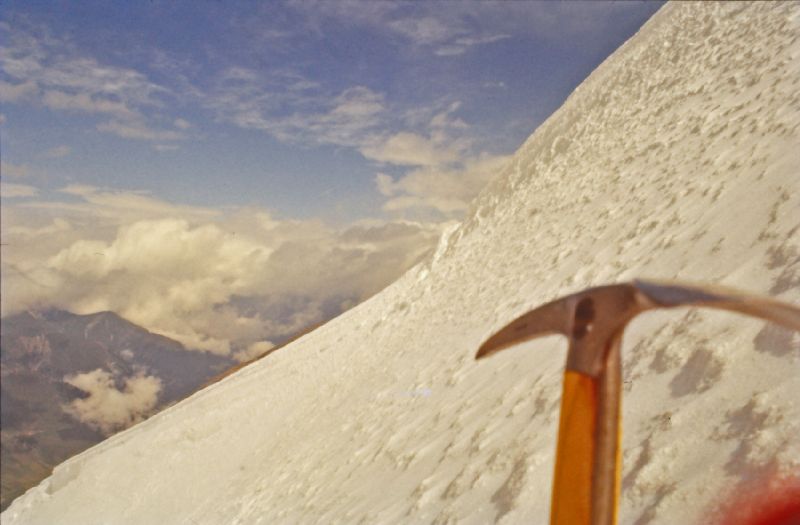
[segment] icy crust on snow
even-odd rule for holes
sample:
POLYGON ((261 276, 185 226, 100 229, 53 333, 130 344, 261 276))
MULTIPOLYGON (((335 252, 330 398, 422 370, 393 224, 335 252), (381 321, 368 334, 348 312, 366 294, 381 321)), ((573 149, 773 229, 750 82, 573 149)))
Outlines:
MULTIPOLYGON (((719 283, 800 303, 800 6, 790 3, 669 4, 584 82, 567 101, 521 148, 508 167, 477 200, 470 218, 443 237, 437 253, 379 295, 269 357, 58 467, 53 476, 18 500, 2 515, 2 523, 542 523, 547 521, 565 343, 556 337, 530 342, 479 363, 472 360, 477 347, 491 331, 535 305, 586 286, 643 276, 719 283)), ((800 468, 800 340, 796 334, 730 313, 683 309, 645 314, 631 325, 624 340, 624 467, 620 523, 695 523, 704 521, 715 504, 739 484, 768 472, 791 472, 800 468)))

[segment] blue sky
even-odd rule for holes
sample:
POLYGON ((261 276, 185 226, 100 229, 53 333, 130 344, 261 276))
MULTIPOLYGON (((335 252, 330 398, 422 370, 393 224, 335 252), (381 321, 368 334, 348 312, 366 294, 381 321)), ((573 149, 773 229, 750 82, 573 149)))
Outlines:
MULTIPOLYGON (((367 216, 451 217, 463 212, 463 203, 436 204, 424 193, 441 171, 458 180, 467 160, 510 154, 608 54, 630 37, 661 4, 633 2, 584 3, 374 2, 11 2, 2 7, 2 150, 5 182, 33 185, 43 195, 60 198, 55 190, 71 184, 147 192, 172 202, 206 206, 265 206, 281 217, 320 217, 340 224, 367 216), (382 173, 395 182, 421 168, 427 172, 416 185, 381 189, 375 178, 382 173), (23 170, 28 181, 10 179, 23 170), (407 196, 393 208, 386 203, 407 196)), ((481 175, 471 184, 478 187, 488 175, 481 175)), ((471 186, 463 201, 478 190, 471 186)))
POLYGON ((469 204, 524 140, 559 106, 579 83, 658 9, 661 3, 621 2, 188 2, 3 1, 0 7, 0 119, 2 222, 2 315, 53 307, 85 314, 108 310, 194 349, 247 358, 372 296, 434 250, 442 232, 466 215, 469 204))

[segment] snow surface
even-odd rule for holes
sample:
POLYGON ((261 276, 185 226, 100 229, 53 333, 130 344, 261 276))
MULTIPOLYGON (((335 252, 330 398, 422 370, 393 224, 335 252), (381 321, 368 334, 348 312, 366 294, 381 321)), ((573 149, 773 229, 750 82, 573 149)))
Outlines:
MULTIPOLYGON (((533 306, 587 286, 644 277, 717 283, 797 302, 800 297, 800 133, 800 4, 788 3, 668 4, 578 88, 559 111, 540 127, 475 203, 470 218, 443 237, 437 253, 380 294, 282 350, 58 467, 52 476, 13 503, 2 516, 3 525, 26 523, 467 523, 547 522, 565 343, 557 337, 531 342, 476 364, 473 353, 490 332, 533 306)), ((766 471, 790 472, 800 468, 800 349, 798 335, 729 313, 686 309, 645 314, 629 327, 624 344, 624 468, 621 523, 691 523, 701 521, 730 489, 766 471)))

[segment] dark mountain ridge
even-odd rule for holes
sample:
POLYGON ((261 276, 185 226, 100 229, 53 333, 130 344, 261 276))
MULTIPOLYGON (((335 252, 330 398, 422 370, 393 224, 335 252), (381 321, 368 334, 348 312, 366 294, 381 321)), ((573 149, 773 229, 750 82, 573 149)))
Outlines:
POLYGON ((71 384, 65 379, 91 373, 103 378, 110 377, 114 388, 122 395, 133 395, 127 390, 130 380, 147 376, 159 385, 156 405, 144 415, 148 416, 191 394, 208 381, 236 364, 232 359, 204 352, 187 350, 180 343, 142 328, 111 312, 80 315, 57 309, 40 311, 28 311, 0 319, 0 430, 2 454, 0 507, 4 510, 13 499, 48 475, 54 466, 97 443, 124 427, 102 428, 83 420, 66 408, 76 400, 88 398, 92 394, 71 384))

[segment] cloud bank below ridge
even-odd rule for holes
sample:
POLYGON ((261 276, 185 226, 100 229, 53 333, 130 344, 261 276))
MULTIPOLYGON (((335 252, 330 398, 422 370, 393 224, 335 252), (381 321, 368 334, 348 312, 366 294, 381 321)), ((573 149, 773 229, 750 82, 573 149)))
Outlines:
POLYGON ((437 240, 441 225, 404 221, 365 221, 336 228, 315 220, 279 220, 260 208, 211 209, 176 205, 136 192, 114 192, 83 186, 62 189, 70 200, 29 199, 3 206, 4 242, 14 248, 3 253, 3 316, 29 308, 58 307, 81 314, 110 310, 152 331, 176 339, 189 348, 243 358, 254 355, 310 325, 327 320, 385 287, 429 252, 437 240))

